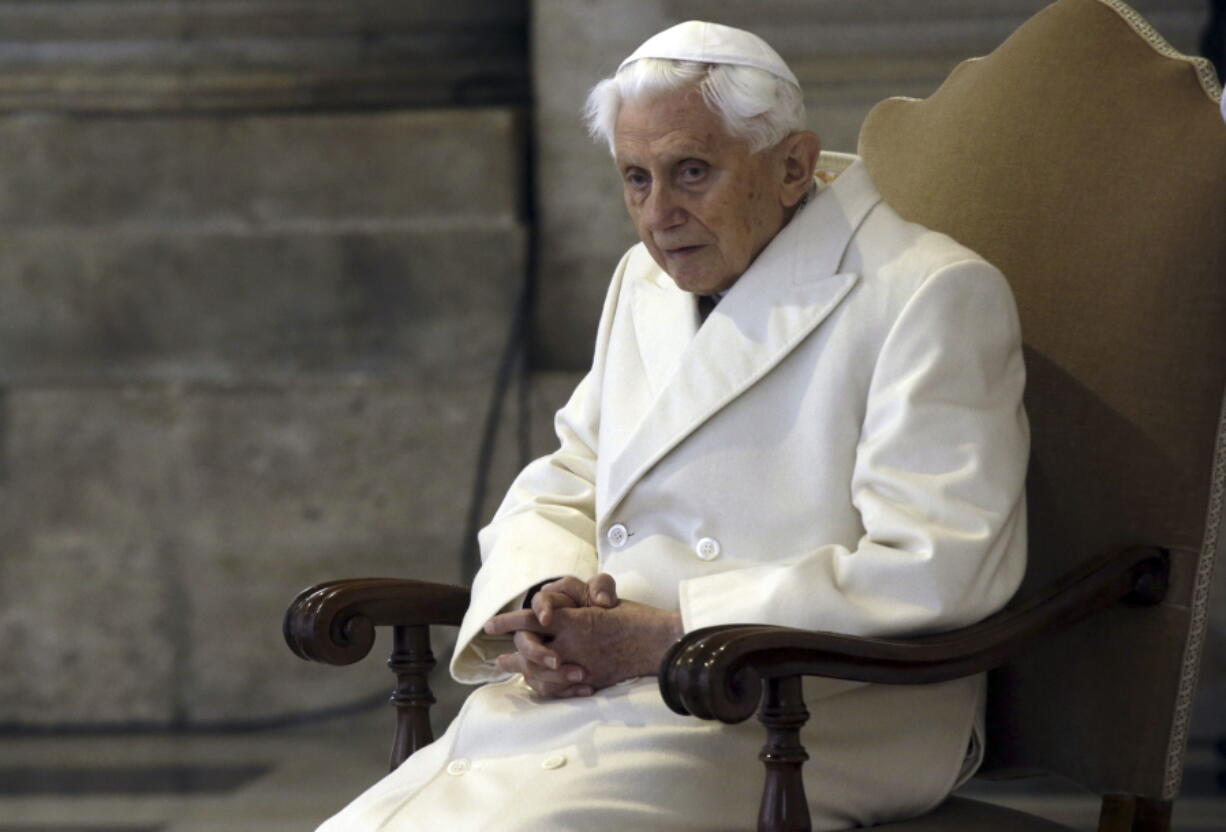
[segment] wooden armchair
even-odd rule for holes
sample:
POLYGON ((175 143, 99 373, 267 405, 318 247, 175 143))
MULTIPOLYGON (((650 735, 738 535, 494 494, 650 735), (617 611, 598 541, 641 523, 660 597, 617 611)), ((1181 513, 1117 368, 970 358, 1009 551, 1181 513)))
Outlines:
MULTIPOLYGON (((866 639, 753 625, 710 628, 688 634, 666 657, 658 676, 664 699, 679 713, 736 723, 757 713, 766 728, 760 830, 804 830, 810 827, 799 771, 807 755, 796 736, 807 717, 798 688, 805 673, 889 684, 921 684, 989 670, 988 758, 981 773, 1054 772, 1103 795, 1100 832, 1167 829, 1180 778, 1206 618, 1212 563, 1226 545, 1221 529, 1226 476, 1226 132, 1215 99, 1221 93, 1209 64, 1179 56, 1128 7, 1114 0, 1060 0, 1029 21, 990 56, 961 64, 929 100, 888 99, 872 111, 863 128, 859 150, 883 195, 904 216, 955 236, 999 266, 1014 286, 1026 340, 1033 450, 1029 481, 1031 566, 1020 598, 995 617, 957 632, 912 639, 866 639)), ((400 580, 360 580, 327 583, 303 592, 286 613, 285 636, 300 657, 337 664, 353 662, 370 651, 374 626, 394 626, 395 704, 400 712, 392 766, 429 740, 429 624, 459 625, 467 602, 467 590, 400 580)), ((890 830, 1055 830, 1056 823, 955 797, 924 818, 886 825, 890 830)))

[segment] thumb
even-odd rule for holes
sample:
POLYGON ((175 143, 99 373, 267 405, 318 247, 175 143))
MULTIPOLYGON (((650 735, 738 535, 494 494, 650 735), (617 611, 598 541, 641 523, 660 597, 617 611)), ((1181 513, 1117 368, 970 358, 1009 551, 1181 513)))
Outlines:
POLYGON ((539 622, 542 626, 548 626, 552 618, 554 606, 551 592, 539 591, 534 597, 532 601, 531 608, 536 615, 539 622))
POLYGON ((589 596, 594 605, 609 608, 615 607, 619 602, 616 589, 615 579, 607 573, 599 573, 588 581, 589 596))

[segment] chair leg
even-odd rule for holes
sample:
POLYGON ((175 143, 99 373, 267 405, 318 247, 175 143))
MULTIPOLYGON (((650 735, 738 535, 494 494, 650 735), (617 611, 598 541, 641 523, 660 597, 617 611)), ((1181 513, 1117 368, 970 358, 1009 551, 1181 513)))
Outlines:
POLYGON ((1103 796, 1099 820, 1097 832, 1132 832, 1135 809, 1135 799, 1132 795, 1112 794, 1103 796))
POLYGON ((1172 809, 1172 802, 1140 798, 1129 795, 1112 794, 1103 797, 1098 828, 1098 832, 1170 832, 1170 824, 1172 809))
POLYGON ((1138 798, 1136 802, 1136 808, 1133 821, 1132 832, 1170 832, 1171 826, 1171 817, 1173 805, 1171 801, 1167 801, 1138 798))
POLYGON ((396 730, 391 753, 390 769, 394 770, 410 755, 434 740, 428 710, 436 701, 428 682, 428 674, 437 664, 431 650, 428 625, 393 626, 393 650, 387 663, 398 680, 389 701, 396 709, 396 730))
POLYGON ((767 769, 758 822, 758 832, 811 832, 811 821, 801 771, 808 754, 799 740, 799 732, 810 715, 804 705, 800 676, 767 679, 759 719, 767 727, 767 741, 759 756, 767 769))

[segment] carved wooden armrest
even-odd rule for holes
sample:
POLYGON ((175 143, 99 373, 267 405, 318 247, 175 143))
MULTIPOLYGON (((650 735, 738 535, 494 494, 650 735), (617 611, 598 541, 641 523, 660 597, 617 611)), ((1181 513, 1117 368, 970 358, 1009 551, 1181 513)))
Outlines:
POLYGON ((686 634, 667 654, 660 665, 659 682, 663 698, 674 712, 731 723, 743 721, 756 711, 767 728, 767 741, 760 755, 767 769, 758 829, 769 832, 811 829, 800 769, 808 755, 799 741, 799 731, 808 718, 801 692, 801 676, 811 675, 885 684, 923 684, 949 680, 993 669, 1039 640, 1120 601, 1144 605, 1158 604, 1166 592, 1170 556, 1158 547, 1130 547, 1090 559, 1050 587, 974 625, 946 633, 903 639, 866 638, 764 625, 730 625, 705 628, 686 634))
POLYGON ((405 579, 369 578, 337 580, 319 584, 301 592, 286 611, 282 631, 291 650, 303 659, 336 665, 352 664, 368 655, 373 645, 376 625, 393 627, 393 651, 387 662, 398 680, 390 698, 397 711, 397 726, 391 757, 392 769, 421 747, 433 741, 428 710, 436 701, 428 685, 428 674, 436 664, 429 641, 429 625, 459 626, 469 603, 470 592, 467 588, 405 579))

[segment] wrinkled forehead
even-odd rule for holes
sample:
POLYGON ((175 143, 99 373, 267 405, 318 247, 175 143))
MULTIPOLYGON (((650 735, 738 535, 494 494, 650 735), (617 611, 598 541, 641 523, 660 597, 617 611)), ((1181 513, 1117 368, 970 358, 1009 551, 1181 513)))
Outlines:
POLYGON ((699 92, 691 87, 680 90, 625 101, 619 111, 614 130, 614 155, 620 164, 631 157, 685 154, 723 154, 747 145, 744 141, 731 135, 722 119, 711 111, 699 92))

